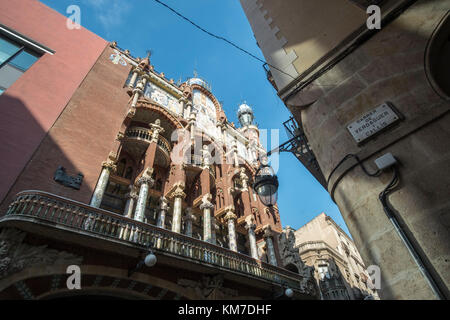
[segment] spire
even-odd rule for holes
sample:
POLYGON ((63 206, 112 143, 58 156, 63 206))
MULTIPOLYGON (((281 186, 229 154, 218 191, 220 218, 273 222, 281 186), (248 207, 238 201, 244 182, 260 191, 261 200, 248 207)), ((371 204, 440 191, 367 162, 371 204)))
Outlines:
POLYGON ((141 60, 139 64, 139 65, 143 70, 148 71, 149 71, 150 65, 150 57, 152 53, 152 51, 151 50, 147 50, 147 57, 141 60))

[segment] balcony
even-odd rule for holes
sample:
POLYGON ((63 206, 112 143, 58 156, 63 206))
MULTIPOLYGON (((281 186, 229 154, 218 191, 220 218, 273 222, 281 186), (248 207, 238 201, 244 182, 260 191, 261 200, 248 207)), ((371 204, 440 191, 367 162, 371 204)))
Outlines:
POLYGON ((300 283, 302 279, 299 275, 284 269, 273 266, 247 256, 200 240, 144 223, 104 210, 91 207, 85 204, 44 192, 38 191, 24 191, 19 193, 9 207, 6 214, 0 218, 1 225, 9 224, 22 225, 26 223, 32 224, 34 230, 42 225, 48 228, 61 230, 108 241, 113 245, 122 244, 142 249, 146 248, 151 241, 154 245, 155 254, 168 257, 180 262, 186 260, 220 269, 250 278, 263 281, 271 284, 286 285, 297 291, 302 291, 300 283))
MULTIPOLYGON (((130 128, 126 131, 125 136, 128 139, 132 139, 145 142, 146 143, 150 143, 152 138, 152 133, 150 129, 139 127, 133 127, 131 128, 130 128)), ((160 135, 157 143, 159 147, 160 147, 170 155, 172 148, 170 144, 164 137, 160 135)))

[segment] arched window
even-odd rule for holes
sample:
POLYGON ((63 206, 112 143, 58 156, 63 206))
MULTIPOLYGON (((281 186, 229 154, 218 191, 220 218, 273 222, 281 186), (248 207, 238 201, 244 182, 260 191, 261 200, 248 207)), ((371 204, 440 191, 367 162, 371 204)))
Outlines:
POLYGON ((447 13, 441 22, 434 31, 428 44, 426 52, 426 72, 432 86, 437 92, 440 95, 446 95, 448 99, 450 96, 450 22, 450 13, 447 13))

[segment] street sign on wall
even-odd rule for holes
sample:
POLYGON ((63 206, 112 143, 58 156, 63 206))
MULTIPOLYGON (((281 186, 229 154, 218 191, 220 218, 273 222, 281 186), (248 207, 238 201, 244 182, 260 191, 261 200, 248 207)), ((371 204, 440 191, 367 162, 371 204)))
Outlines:
POLYGON ((393 124, 399 121, 401 118, 400 116, 389 103, 386 102, 372 110, 366 113, 362 116, 348 125, 347 128, 354 139, 358 144, 364 141, 388 127, 393 124))

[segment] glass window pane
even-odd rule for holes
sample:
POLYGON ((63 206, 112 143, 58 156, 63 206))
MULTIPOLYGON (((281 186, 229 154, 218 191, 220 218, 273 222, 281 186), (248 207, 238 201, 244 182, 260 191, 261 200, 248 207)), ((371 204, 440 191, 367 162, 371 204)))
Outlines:
POLYGON ((4 91, 1 87, 0 90, 0 96, 4 91))
POLYGON ((7 88, 9 88, 23 73, 23 71, 17 69, 7 64, 1 68, 0 71, 0 87, 7 88))
POLYGON ((9 58, 17 52, 20 48, 20 46, 0 36, 0 64, 7 60, 9 58))
POLYGON ((33 53, 27 50, 23 51, 8 63, 24 71, 31 67, 32 64, 38 60, 38 57, 33 53))

